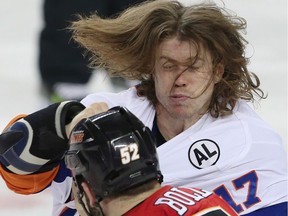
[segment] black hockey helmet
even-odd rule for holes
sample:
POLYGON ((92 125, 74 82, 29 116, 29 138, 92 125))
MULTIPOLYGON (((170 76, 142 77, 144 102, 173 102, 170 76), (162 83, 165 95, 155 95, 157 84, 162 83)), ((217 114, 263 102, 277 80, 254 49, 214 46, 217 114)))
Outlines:
POLYGON ((124 107, 114 107, 107 111, 82 120, 75 126, 71 133, 69 141, 69 149, 65 157, 65 161, 68 168, 71 169, 73 177, 79 190, 82 181, 86 181, 91 187, 98 201, 104 198, 127 190, 153 179, 158 180, 161 184, 162 177, 159 166, 156 150, 155 140, 152 135, 150 129, 146 127, 140 120, 124 107))

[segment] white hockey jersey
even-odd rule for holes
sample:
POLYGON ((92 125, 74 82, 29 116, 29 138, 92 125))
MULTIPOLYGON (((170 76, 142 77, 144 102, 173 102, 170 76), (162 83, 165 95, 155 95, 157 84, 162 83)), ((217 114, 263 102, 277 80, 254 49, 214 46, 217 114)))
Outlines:
MULTIPOLYGON (((204 115, 199 121, 188 129, 157 148, 160 162, 160 167, 164 176, 164 185, 184 186, 201 188, 215 192, 223 198, 240 214, 246 214, 271 205, 287 202, 287 156, 285 148, 279 135, 253 111, 249 105, 244 101, 240 100, 236 106, 232 115, 216 118, 211 117, 209 114, 204 115)), ((90 95, 81 102, 86 106, 96 102, 106 102, 109 107, 120 106, 125 106, 143 122, 147 126, 152 129, 155 116, 155 110, 146 98, 137 96, 135 88, 130 89, 116 94, 112 93, 98 93, 90 95)))

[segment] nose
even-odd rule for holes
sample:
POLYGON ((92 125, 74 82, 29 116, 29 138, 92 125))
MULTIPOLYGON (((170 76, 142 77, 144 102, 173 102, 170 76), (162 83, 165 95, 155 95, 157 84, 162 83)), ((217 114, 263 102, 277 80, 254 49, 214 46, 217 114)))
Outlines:
POLYGON ((176 72, 175 83, 174 81, 175 85, 175 86, 180 87, 186 86, 187 84, 188 77, 187 76, 187 68, 180 67, 177 73, 176 72))

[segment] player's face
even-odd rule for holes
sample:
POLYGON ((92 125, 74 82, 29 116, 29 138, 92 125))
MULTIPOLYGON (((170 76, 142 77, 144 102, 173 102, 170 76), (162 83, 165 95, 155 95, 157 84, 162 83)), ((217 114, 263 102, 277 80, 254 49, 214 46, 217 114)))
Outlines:
POLYGON ((156 57, 155 68, 155 72, 153 76, 155 83, 156 96, 159 102, 157 106, 158 109, 165 110, 170 116, 178 119, 182 118, 183 119, 191 118, 201 112, 206 111, 209 104, 214 87, 214 83, 212 77, 212 63, 210 54, 204 51, 203 47, 197 50, 195 45, 186 41, 180 41, 176 38, 172 38, 164 41, 160 44, 156 57))

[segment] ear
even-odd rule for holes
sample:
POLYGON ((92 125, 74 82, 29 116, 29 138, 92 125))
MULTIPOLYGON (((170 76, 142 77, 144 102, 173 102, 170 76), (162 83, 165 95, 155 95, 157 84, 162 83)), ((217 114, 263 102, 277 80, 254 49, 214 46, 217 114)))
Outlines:
POLYGON ((95 207, 95 197, 93 192, 89 185, 88 186, 87 182, 82 182, 81 185, 85 193, 89 200, 89 204, 91 207, 95 207))
POLYGON ((224 73, 224 67, 223 62, 222 64, 221 62, 217 64, 214 71, 215 71, 214 76, 214 84, 218 83, 222 78, 222 77, 224 73))

